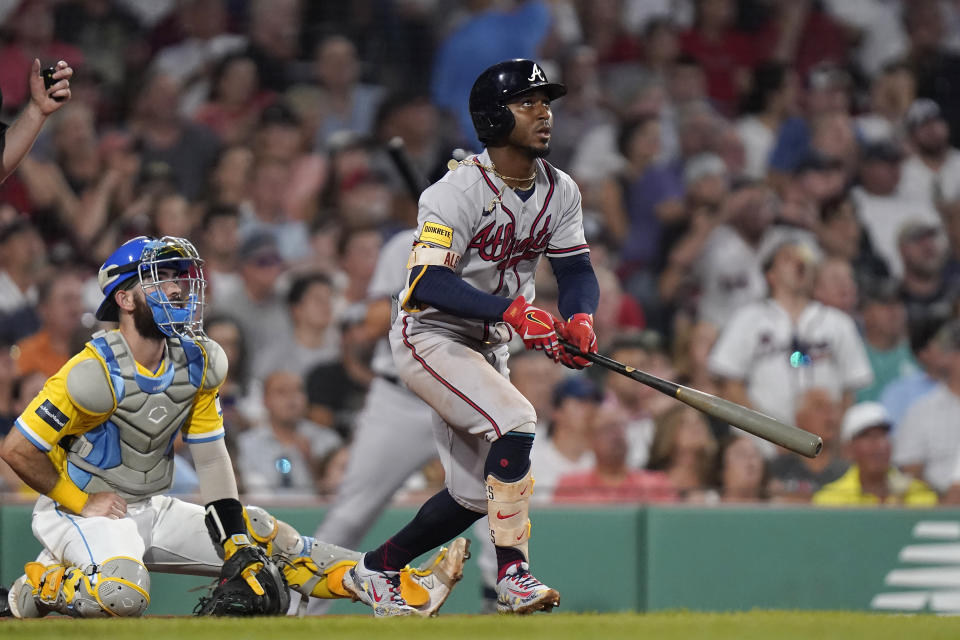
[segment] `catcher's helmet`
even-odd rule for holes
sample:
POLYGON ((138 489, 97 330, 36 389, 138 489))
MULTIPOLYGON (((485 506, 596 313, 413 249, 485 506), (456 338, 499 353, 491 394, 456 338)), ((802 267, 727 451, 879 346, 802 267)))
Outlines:
POLYGON ((105 297, 95 315, 100 320, 117 322, 119 313, 112 294, 119 288, 139 285, 144 287, 148 279, 149 291, 145 297, 157 326, 165 335, 183 337, 191 339, 202 334, 202 312, 206 284, 202 269, 202 261, 193 245, 186 239, 167 236, 159 239, 140 235, 126 242, 109 256, 98 272, 98 282, 105 297), (177 274, 174 278, 183 291, 183 301, 172 301, 155 285, 164 282, 159 272, 164 269, 173 269, 177 274))
POLYGON ((513 114, 506 105, 509 100, 524 93, 534 90, 543 90, 551 101, 562 96, 567 92, 566 86, 559 83, 549 83, 539 65, 535 61, 524 59, 514 59, 495 64, 482 72, 473 85, 469 99, 469 109, 478 138, 485 146, 493 143, 510 133, 516 123, 513 114))

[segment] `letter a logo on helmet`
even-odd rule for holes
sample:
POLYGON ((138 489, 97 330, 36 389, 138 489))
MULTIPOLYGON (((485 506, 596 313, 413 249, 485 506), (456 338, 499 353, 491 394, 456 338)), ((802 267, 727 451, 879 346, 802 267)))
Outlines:
POLYGON ((541 82, 547 82, 541 70, 538 65, 534 62, 531 75, 526 79, 531 82, 538 80, 541 82))

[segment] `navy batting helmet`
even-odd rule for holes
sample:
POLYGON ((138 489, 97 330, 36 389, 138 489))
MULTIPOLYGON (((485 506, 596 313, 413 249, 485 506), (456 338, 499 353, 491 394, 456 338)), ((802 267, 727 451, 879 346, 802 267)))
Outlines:
POLYGON ((486 145, 493 143, 509 134, 515 123, 513 114, 506 105, 509 100, 530 91, 543 90, 551 101, 562 96, 567 92, 566 86, 559 83, 550 83, 537 63, 526 59, 514 59, 495 64, 482 72, 475 82, 471 90, 469 100, 469 108, 473 123, 479 140, 486 145))

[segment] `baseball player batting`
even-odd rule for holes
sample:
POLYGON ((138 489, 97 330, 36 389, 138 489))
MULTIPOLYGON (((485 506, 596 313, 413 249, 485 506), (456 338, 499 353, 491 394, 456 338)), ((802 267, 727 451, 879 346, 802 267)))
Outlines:
MULTIPOLYGON (((289 603, 288 586, 303 595, 327 598, 348 597, 341 579, 360 557, 358 553, 305 537, 259 508, 242 508, 227 447, 218 393, 228 368, 223 348, 204 335, 202 318, 205 284, 200 258, 192 244, 183 238, 142 236, 126 242, 107 259, 97 276, 104 298, 96 318, 119 323, 119 329, 99 332, 44 385, 0 444, 0 455, 24 482, 41 493, 33 512, 32 529, 44 549, 9 590, 9 612, 20 618, 41 617, 53 611, 75 617, 141 616, 150 602, 150 570, 220 577, 215 591, 197 607, 200 614, 227 615, 283 614, 289 603), (193 455, 205 507, 166 496, 173 478, 173 441, 181 432, 193 455)), ((404 598, 413 602, 412 613, 430 616, 448 595, 450 562, 457 559, 441 552, 427 571, 406 570, 404 598)))
POLYGON ((469 101, 472 120, 485 152, 451 164, 449 172, 420 196, 417 235, 409 258, 407 287, 401 292, 399 313, 389 335, 399 377, 434 410, 433 431, 445 473, 445 489, 428 499, 411 522, 375 550, 370 551, 344 576, 343 584, 360 599, 370 603, 391 594, 392 614, 404 614, 410 606, 394 588, 398 570, 423 552, 456 536, 486 513, 497 556, 497 607, 502 612, 525 614, 558 606, 560 594, 530 574, 528 543, 530 533, 529 504, 534 485, 529 461, 536 421, 535 409, 509 381, 507 344, 516 332, 528 347, 576 369, 590 364, 569 354, 559 345, 558 334, 587 353, 597 350, 591 319, 600 295, 584 237, 580 192, 572 179, 546 162, 552 127, 551 101, 565 95, 565 85, 549 82, 540 66, 532 60, 509 60, 488 68, 474 82, 469 101), (532 305, 536 265, 546 253, 558 281, 561 320, 532 305))
MULTIPOLYGON (((397 233, 382 247, 368 290, 367 326, 375 326, 383 332, 376 345, 371 366, 376 375, 366 397, 364 407, 357 417, 350 459, 333 503, 314 535, 319 539, 352 548, 361 541, 390 499, 408 477, 434 457, 430 407, 399 382, 387 336, 390 325, 392 305, 395 297, 405 286, 404 268, 416 230, 411 228, 397 233)), ((326 610, 330 601, 314 600, 309 603, 308 614, 320 614, 326 610)), ((463 554, 455 547, 453 553, 463 554)))

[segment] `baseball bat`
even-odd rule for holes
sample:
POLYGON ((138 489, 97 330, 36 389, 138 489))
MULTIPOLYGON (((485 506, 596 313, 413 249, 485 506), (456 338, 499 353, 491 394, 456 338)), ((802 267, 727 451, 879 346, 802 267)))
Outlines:
POLYGON ((408 192, 415 203, 419 201, 420 194, 425 190, 427 186, 419 176, 417 171, 413 166, 406 152, 404 141, 398 136, 394 136, 387 144, 387 152, 401 176, 404 184, 408 192))
POLYGON ((786 424, 749 408, 716 396, 666 380, 624 364, 600 354, 585 353, 567 341, 560 340, 564 349, 595 364, 640 382, 682 402, 706 414, 752 434, 810 458, 816 457, 822 449, 822 441, 819 436, 786 424))

